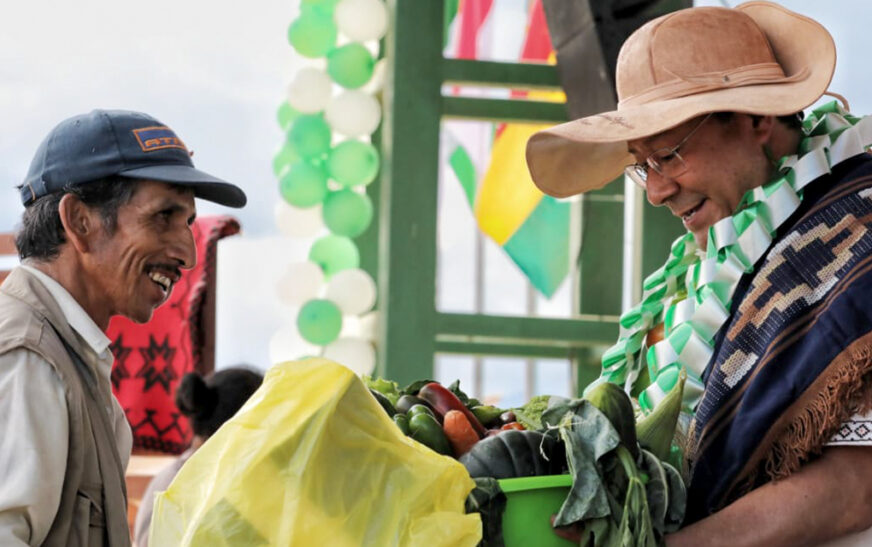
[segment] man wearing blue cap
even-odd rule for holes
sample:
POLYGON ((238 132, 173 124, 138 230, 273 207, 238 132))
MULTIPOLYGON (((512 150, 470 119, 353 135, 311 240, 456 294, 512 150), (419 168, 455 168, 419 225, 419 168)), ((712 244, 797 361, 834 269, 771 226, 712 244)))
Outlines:
POLYGON ((170 294, 182 271, 197 263, 191 224, 196 216, 194 197, 242 208, 247 198, 240 188, 194 168, 186 145, 171 129, 150 116, 135 112, 97 110, 63 121, 51 131, 38 148, 20 191, 25 210, 15 239, 21 262, 0 287, 0 485, 0 545, 129 545, 124 474, 133 441, 122 408, 111 392, 110 374, 113 361, 105 331, 112 316, 121 315, 145 323, 170 294))

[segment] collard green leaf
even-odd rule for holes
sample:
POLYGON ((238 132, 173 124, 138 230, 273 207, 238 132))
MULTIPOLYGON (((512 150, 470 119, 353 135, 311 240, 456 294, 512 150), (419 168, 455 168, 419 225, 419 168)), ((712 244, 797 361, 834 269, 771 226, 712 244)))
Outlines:
POLYGON ((580 545, 583 547, 610 547, 618 541, 616 526, 611 517, 602 517, 585 521, 582 528, 580 545))
POLYGON ((553 396, 548 399, 546 409, 542 412, 540 420, 543 427, 558 427, 566 414, 573 411, 583 399, 570 399, 557 396, 553 396))
POLYGON ((669 488, 669 504, 667 516, 664 527, 664 532, 669 533, 677 531, 680 527, 684 518, 686 507, 686 488, 679 472, 671 465, 665 462, 661 462, 666 475, 669 488))
POLYGON ((597 462, 603 456, 616 448, 620 441, 618 434, 606 416, 588 401, 581 399, 570 401, 571 414, 566 412, 560 424, 560 435, 566 446, 569 471, 573 478, 573 484, 569 493, 555 519, 555 526, 564 526, 583 520, 609 516, 611 512, 607 492, 597 462))
POLYGON ((468 495, 465 504, 466 513, 478 512, 481 516, 482 522, 482 539, 478 546, 483 547, 504 547, 504 540, 502 534, 502 517, 506 506, 507 500, 496 479, 490 478, 475 478, 475 487, 468 495))
POLYGON ((434 381, 430 379, 423 379, 411 383, 401 390, 401 395, 417 395, 417 394, 423 386, 434 381))
POLYGON ((669 503, 669 490, 667 477, 660 460, 649 451, 641 449, 639 460, 639 470, 649 476, 645 487, 647 502, 653 528, 661 535, 665 533, 665 523, 667 519, 669 503))

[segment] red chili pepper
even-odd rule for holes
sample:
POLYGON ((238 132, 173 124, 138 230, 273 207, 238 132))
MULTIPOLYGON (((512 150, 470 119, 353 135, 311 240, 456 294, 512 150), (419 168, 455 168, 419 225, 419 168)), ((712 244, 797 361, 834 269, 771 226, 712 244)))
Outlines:
POLYGON ((484 427, 475 416, 460 400, 456 395, 440 384, 436 382, 431 382, 422 387, 416 396, 425 400, 429 403, 438 411, 444 415, 450 410, 456 410, 462 412, 480 437, 484 436, 486 432, 484 427))
POLYGON ((510 422, 506 424, 504 424, 501 428, 501 430, 510 430, 512 429, 517 430, 521 430, 521 431, 525 430, 525 427, 521 424, 520 423, 515 421, 516 422, 510 422))

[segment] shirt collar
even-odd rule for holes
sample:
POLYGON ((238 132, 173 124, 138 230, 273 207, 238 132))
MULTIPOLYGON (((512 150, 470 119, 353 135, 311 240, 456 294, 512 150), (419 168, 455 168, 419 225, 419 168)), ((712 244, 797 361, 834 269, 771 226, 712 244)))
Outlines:
POLYGON ((31 266, 21 264, 20 266, 36 277, 45 287, 58 304, 64 317, 72 329, 77 332, 97 356, 103 357, 111 342, 111 341, 81 306, 63 286, 51 277, 31 266))

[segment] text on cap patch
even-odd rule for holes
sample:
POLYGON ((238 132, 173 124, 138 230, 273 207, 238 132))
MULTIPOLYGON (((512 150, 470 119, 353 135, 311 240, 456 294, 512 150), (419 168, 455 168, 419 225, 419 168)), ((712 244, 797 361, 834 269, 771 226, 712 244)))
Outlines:
POLYGON ((172 148, 177 148, 188 152, 185 144, 175 134, 171 129, 165 126, 154 126, 142 128, 132 130, 140 146, 144 152, 148 152, 161 149, 172 148))

